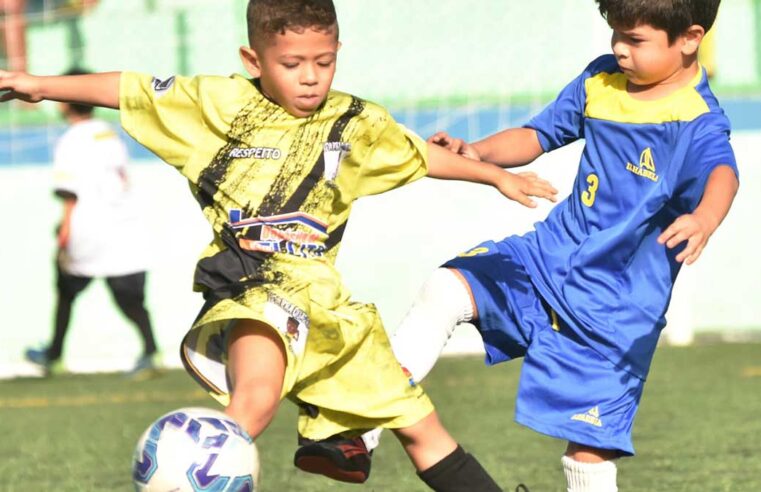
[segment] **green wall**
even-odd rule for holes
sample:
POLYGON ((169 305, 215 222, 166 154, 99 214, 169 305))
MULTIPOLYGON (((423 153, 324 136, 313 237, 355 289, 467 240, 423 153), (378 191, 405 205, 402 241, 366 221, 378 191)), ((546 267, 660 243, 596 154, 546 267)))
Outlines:
MULTIPOLYGON (((461 0, 336 0, 343 44, 335 87, 392 105, 427 102, 513 101, 517 99, 546 99, 595 56, 609 51, 609 30, 592 0, 538 0, 531 2, 484 0, 465 2, 461 0)), ((233 73, 241 70, 236 48, 245 41, 245 0, 102 0, 96 9, 75 21, 34 20, 29 30, 30 71, 43 74, 59 73, 79 58, 93 70, 136 70, 158 74, 233 73)), ((716 28, 717 77, 714 84, 719 93, 761 93, 761 0, 724 0, 716 28)))

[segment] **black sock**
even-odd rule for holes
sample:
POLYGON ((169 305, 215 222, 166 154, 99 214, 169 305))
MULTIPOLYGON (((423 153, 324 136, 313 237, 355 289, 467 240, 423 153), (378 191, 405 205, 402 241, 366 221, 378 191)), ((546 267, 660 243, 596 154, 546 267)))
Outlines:
POLYGON ((430 488, 437 492, 502 492, 502 490, 474 457, 466 451, 459 445, 453 452, 431 467, 417 474, 430 488))

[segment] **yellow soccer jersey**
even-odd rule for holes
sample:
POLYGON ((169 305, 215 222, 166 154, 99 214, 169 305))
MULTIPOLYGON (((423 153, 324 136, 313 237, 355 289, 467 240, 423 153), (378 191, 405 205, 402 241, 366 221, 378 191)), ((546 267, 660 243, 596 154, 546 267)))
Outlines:
MULTIPOLYGON (((237 247, 249 253, 282 253, 307 258, 321 258, 333 262, 345 228, 352 202, 359 197, 384 192, 415 180, 426 174, 426 144, 396 123, 383 108, 346 94, 332 91, 319 111, 307 118, 294 117, 264 96, 253 81, 236 75, 229 77, 203 76, 190 79, 177 77, 162 81, 147 75, 124 73, 121 80, 121 110, 123 126, 129 134, 179 171, 190 181, 193 192, 213 228, 216 239, 203 256, 210 257, 224 249, 237 247)), ((212 288, 246 277, 245 271, 223 271, 226 262, 218 261, 211 264, 201 262, 196 280, 204 288, 212 288), (217 270, 216 278, 210 278, 203 270, 217 270)))
POLYGON ((225 405, 230 392, 226 375, 226 333, 236 319, 259 319, 278 332, 286 348, 287 366, 282 395, 320 409, 318 416, 301 415, 300 433, 315 440, 348 430, 380 426, 401 427, 415 423, 432 411, 431 403, 419 387, 411 386, 395 358, 374 306, 352 302, 333 264, 354 199, 387 191, 422 177, 427 171, 425 142, 398 125, 383 108, 346 94, 332 91, 321 108, 308 118, 296 118, 262 95, 256 82, 237 76, 158 79, 126 72, 121 78, 121 123, 131 135, 188 178, 191 188, 214 232, 214 239, 197 264, 195 282, 208 301, 183 341, 182 360, 191 375, 225 405))

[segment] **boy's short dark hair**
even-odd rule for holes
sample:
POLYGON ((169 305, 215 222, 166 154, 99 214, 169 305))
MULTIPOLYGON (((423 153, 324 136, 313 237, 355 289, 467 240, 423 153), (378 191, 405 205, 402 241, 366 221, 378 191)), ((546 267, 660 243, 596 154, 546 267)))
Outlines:
POLYGON ((335 7, 332 0, 249 0, 247 11, 248 36, 250 45, 254 46, 255 42, 268 38, 276 34, 284 34, 286 30, 292 30, 300 32, 308 28, 312 28, 322 31, 329 31, 334 30, 338 38, 338 27, 335 7))
MULTIPOLYGON (((95 108, 91 105, 82 104, 74 103, 67 103, 70 111, 77 114, 82 115, 89 115, 93 113, 95 108)), ((73 67, 66 71, 63 75, 67 76, 76 75, 87 75, 92 73, 91 71, 78 67, 73 67)))
POLYGON ((611 26, 624 28, 626 29, 635 27, 640 24, 647 24, 653 27, 666 31, 671 44, 692 25, 700 25, 707 33, 713 25, 721 0, 595 0, 599 5, 599 11, 611 26))

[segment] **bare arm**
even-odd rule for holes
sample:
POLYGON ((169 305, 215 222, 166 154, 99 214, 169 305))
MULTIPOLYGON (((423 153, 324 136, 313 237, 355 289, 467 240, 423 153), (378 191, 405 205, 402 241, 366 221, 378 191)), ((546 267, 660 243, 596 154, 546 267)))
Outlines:
POLYGON ((429 158, 428 176, 440 179, 459 180, 491 185, 498 189, 503 195, 524 205, 532 208, 537 205, 529 196, 543 197, 555 203, 557 190, 546 181, 538 177, 533 173, 525 173, 515 174, 507 172, 493 164, 465 158, 438 145, 429 142, 428 146, 429 158))
POLYGON ((517 167, 528 164, 544 153, 535 130, 526 128, 511 128, 492 135, 478 142, 468 143, 461 139, 452 137, 445 132, 439 132, 430 137, 428 141, 471 159, 480 160, 494 163, 504 168, 517 167))
POLYGON ((18 99, 30 102, 38 102, 44 100, 84 104, 115 109, 119 109, 119 98, 120 72, 112 72, 82 75, 66 76, 36 76, 21 72, 14 72, 0 71, 0 91, 5 91, 0 97, 0 102, 18 99))
POLYGON ((739 185, 737 178, 733 170, 728 166, 718 166, 710 173, 701 201, 693 212, 679 217, 659 236, 658 242, 665 245, 669 248, 673 248, 685 241, 688 243, 684 250, 676 257, 676 261, 685 262, 689 265, 695 262, 702 252, 711 236, 721 223, 728 213, 738 189, 739 185))
POLYGON ((516 167, 525 165, 530 163, 544 153, 535 130, 527 128, 511 128, 492 135, 472 144, 482 160, 494 163, 502 167, 516 167))

